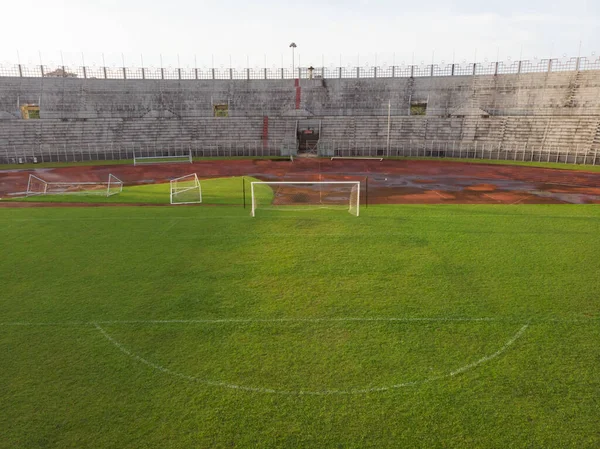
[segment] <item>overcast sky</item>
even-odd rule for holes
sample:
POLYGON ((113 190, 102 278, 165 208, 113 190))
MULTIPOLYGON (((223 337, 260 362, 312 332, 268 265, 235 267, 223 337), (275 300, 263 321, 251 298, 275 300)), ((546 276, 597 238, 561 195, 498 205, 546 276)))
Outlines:
POLYGON ((210 67, 213 62, 216 67, 246 67, 248 60, 251 67, 291 65, 292 55, 289 43, 296 42, 296 65, 335 66, 361 65, 415 63, 474 61, 518 59, 520 55, 525 59, 578 55, 589 56, 595 51, 600 56, 600 0, 464 0, 392 1, 344 0, 287 2, 279 0, 254 1, 224 0, 29 0, 3 2, 0 8, 3 18, 0 30, 0 62, 39 64, 40 56, 44 64, 61 63, 61 52, 65 64, 81 65, 82 53, 86 65, 102 65, 102 52, 107 65, 122 65, 122 56, 127 66, 140 66, 142 57, 145 66, 159 66, 162 55, 163 66, 186 66, 210 67))

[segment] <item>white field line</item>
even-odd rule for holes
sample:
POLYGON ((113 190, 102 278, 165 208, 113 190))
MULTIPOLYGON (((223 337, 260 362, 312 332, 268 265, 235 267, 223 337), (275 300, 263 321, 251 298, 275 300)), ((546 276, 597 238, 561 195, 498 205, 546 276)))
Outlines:
MULTIPOLYGON (((374 317, 301 318, 239 318, 205 319, 178 319, 134 320, 104 320, 82 321, 46 322, 18 321, 8 322, 0 322, 0 327, 67 327, 88 326, 97 324, 116 325, 157 325, 180 324, 242 324, 265 323, 291 323, 295 322, 302 323, 341 322, 392 322, 419 323, 436 322, 440 323, 481 322, 493 322, 517 324, 522 324, 526 320, 520 319, 489 317, 374 317)), ((591 317, 587 318, 552 318, 528 319, 527 324, 562 323, 588 323, 600 321, 600 317, 591 317)))
POLYGON ((179 220, 175 219, 158 235, 164 235, 176 225, 178 224, 179 220))
POLYGON ((61 322, 29 322, 25 321, 9 322, 0 322, 0 326, 86 326, 98 324, 146 324, 150 325, 155 324, 241 324, 264 323, 289 323, 293 322, 308 323, 333 322, 477 322, 500 321, 496 318, 480 317, 458 317, 454 318, 450 317, 361 317, 301 318, 291 318, 233 318, 211 319, 186 319, 152 320, 105 320, 61 322))
POLYGON ((331 322, 478 322, 497 321, 497 318, 480 317, 482 318, 459 317, 455 318, 447 317, 357 317, 333 317, 331 318, 267 318, 263 319, 259 318, 236 318, 214 319, 194 319, 172 320, 150 320, 138 321, 134 320, 128 321, 95 321, 92 323, 105 324, 169 324, 173 323, 186 324, 209 324, 230 323, 234 324, 239 323, 288 323, 293 322, 308 323, 331 322))
POLYGON ((484 357, 472 363, 459 368, 449 373, 449 376, 454 376, 462 373, 474 368, 479 365, 489 361, 497 357, 507 350, 527 329, 530 324, 526 324, 521 327, 517 333, 502 346, 499 350, 492 354, 484 357))
POLYGON ((446 374, 432 377, 417 381, 414 381, 379 387, 370 387, 362 389, 342 390, 302 390, 292 391, 273 388, 252 387, 222 382, 203 379, 173 371, 161 365, 151 362, 140 356, 132 352, 111 336, 97 323, 93 323, 96 329, 110 342, 122 352, 131 358, 156 370, 169 375, 186 380, 207 385, 252 392, 288 395, 312 395, 316 396, 337 395, 347 395, 362 394, 387 391, 400 388, 419 385, 435 381, 451 378, 457 375, 473 369, 482 364, 490 361, 496 358, 506 351, 525 331, 528 328, 529 324, 524 325, 497 351, 476 361, 461 367, 446 374))

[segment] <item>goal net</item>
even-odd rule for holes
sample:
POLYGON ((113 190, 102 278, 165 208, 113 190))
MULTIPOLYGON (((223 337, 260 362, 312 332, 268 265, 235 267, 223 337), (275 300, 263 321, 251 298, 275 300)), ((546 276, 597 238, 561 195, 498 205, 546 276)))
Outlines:
POLYGON ((201 186, 196 173, 188 175, 170 180, 170 204, 189 204, 202 203, 202 195, 201 186))
POLYGON ((192 155, 191 150, 189 152, 181 154, 176 155, 172 155, 168 153, 162 155, 146 156, 136 156, 134 152, 134 166, 148 164, 175 163, 192 163, 192 155))
POLYGON ((89 195, 100 195, 108 197, 121 193, 123 188, 123 183, 120 179, 110 173, 106 182, 100 181, 88 181, 84 182, 78 181, 46 181, 30 173, 26 193, 27 196, 46 195, 66 195, 70 194, 89 195))
POLYGON ((256 210, 263 209, 302 210, 327 209, 335 209, 344 210, 359 217, 360 199, 360 181, 326 181, 314 182, 251 182, 252 206, 252 217, 256 216, 256 210))

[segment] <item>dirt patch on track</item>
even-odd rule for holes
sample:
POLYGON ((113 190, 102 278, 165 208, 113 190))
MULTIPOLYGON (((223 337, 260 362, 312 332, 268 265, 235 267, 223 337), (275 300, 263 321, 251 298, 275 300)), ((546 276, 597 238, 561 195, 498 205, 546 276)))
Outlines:
MULTIPOLYGON (((200 179, 234 176, 250 176, 267 181, 301 181, 354 180, 361 181, 363 193, 368 179, 368 203, 397 204, 536 204, 581 203, 600 204, 600 173, 531 167, 453 162, 438 160, 338 160, 311 158, 297 158, 293 161, 253 160, 248 159, 199 161, 192 164, 163 164, 139 166, 127 165, 77 166, 28 170, 10 170, 0 172, 0 197, 9 197, 12 193, 25 191, 30 172, 47 181, 106 181, 110 172, 129 185, 166 182, 173 178, 196 172, 200 179)), ((20 203, 0 201, 0 207, 45 207, 54 206, 67 207, 100 206, 94 203, 20 203)), ((104 205, 137 205, 109 203, 104 205)))

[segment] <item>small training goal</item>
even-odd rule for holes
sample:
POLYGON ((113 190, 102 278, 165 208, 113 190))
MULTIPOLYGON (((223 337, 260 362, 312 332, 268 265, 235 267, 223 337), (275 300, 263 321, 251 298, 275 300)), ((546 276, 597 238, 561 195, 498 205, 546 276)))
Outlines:
POLYGON ((382 157, 374 157, 354 156, 335 156, 331 157, 331 161, 338 160, 345 160, 343 159, 350 160, 375 160, 380 162, 384 160, 383 159, 382 157))
POLYGON ((138 156, 134 153, 133 161, 135 166, 140 165, 155 164, 178 163, 192 163, 192 155, 191 150, 189 152, 175 155, 168 154, 148 156, 138 156))
POLYGON ((100 195, 108 197, 121 193, 123 188, 123 183, 120 179, 110 173, 106 182, 100 181, 46 181, 37 176, 30 174, 27 187, 26 196, 47 195, 100 195))
POLYGON ((170 180, 170 204, 193 204, 202 203, 202 193, 201 186, 196 173, 192 174, 170 180))
POLYGON ((359 217, 360 201, 360 181, 342 181, 286 182, 251 182, 252 208, 251 214, 255 218, 257 210, 275 209, 284 210, 294 210, 335 209, 344 210, 359 217))

